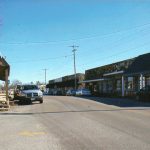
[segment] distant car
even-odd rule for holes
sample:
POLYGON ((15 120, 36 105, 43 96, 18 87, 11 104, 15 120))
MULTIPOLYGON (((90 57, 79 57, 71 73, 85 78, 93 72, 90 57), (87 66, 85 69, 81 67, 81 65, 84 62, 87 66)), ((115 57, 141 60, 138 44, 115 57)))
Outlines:
POLYGON ((66 96, 75 96, 76 94, 76 90, 72 89, 71 89, 66 92, 66 96))
POLYGON ((79 96, 91 96, 91 94, 90 90, 86 89, 80 89, 76 91, 76 95, 79 96))
POLYGON ((48 92, 44 91, 43 94, 44 95, 48 95, 48 92))
POLYGON ((53 95, 53 91, 48 91, 48 95, 53 95))
POLYGON ((62 91, 60 90, 54 90, 53 93, 53 95, 57 96, 61 96, 62 95, 62 91))
POLYGON ((56 95, 60 96, 63 95, 61 90, 58 90, 56 94, 56 95))
POLYGON ((34 101, 40 101, 38 102, 43 103, 43 94, 41 90, 35 85, 21 85, 17 86, 15 90, 14 99, 19 100, 19 101, 22 105, 23 102, 23 104, 25 103, 29 103, 29 104, 33 102, 34 101))
POLYGON ((145 87, 138 92, 136 94, 136 99, 138 100, 145 101, 149 101, 150 103, 150 86, 147 86, 145 87))

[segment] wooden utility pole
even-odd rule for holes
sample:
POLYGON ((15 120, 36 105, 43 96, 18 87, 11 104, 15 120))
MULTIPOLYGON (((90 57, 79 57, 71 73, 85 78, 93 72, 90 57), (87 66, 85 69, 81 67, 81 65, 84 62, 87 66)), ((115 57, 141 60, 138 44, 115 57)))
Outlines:
POLYGON ((49 69, 43 69, 45 73, 45 86, 47 83, 47 70, 49 69))
POLYGON ((75 91, 77 89, 77 85, 76 76, 76 53, 77 49, 75 49, 79 47, 80 46, 72 45, 74 46, 69 46, 73 48, 72 53, 73 51, 74 61, 74 69, 75 83, 75 91))

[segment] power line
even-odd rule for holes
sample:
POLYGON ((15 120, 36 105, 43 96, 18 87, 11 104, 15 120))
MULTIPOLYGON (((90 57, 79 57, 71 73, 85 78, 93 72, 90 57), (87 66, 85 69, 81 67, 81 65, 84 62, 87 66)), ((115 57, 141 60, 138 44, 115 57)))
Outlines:
MULTIPOLYGON (((94 62, 99 62, 103 60, 105 60, 109 58, 111 58, 115 56, 117 56, 121 54, 123 54, 127 52, 131 51, 131 47, 130 50, 125 50, 118 53, 114 54, 110 56, 105 56, 107 57, 100 58, 96 60, 92 61, 92 62, 96 63, 94 62)), ((143 44, 139 47, 146 45, 146 44, 150 44, 149 42, 147 42, 143 44)), ((137 48, 132 48, 135 50, 140 50, 138 48, 140 47, 137 48)), ((82 66, 86 66, 84 64, 82 65, 79 66, 81 67, 82 66)), ((89 60, 88 62, 85 63, 88 64, 89 60)), ((90 62, 91 62, 91 61, 90 60, 90 62)))
MULTIPOLYGON (((65 55, 63 56, 51 58, 45 58, 33 60, 24 60, 12 62, 9 63, 23 63, 36 62, 45 61, 58 59, 62 58, 66 58, 71 56, 73 55, 65 55)), ((113 46, 120 45, 119 43, 118 45, 118 42, 125 38, 129 37, 129 39, 131 35, 128 35, 124 37, 118 40, 117 39, 117 44, 116 44, 113 46)), ((144 31, 147 29, 142 29, 144 30, 137 31, 140 32, 144 31)), ((84 57, 86 55, 84 52, 84 57)), ((145 35, 146 35, 146 34, 145 33, 145 35)), ((89 54, 88 53, 88 55, 89 55, 89 54)))
POLYGON ((24 63, 37 62, 43 61, 54 60, 62 58, 65 58, 73 56, 74 55, 65 55, 63 56, 51 58, 49 58, 38 59, 32 60, 25 60, 21 61, 9 62, 12 63, 24 63))
POLYGON ((137 30, 139 28, 150 25, 150 23, 146 23, 148 24, 145 24, 137 26, 123 30, 114 31, 114 32, 102 35, 93 35, 93 36, 91 35, 86 37, 74 39, 67 40, 53 41, 44 41, 30 42, 0 42, 0 44, 4 44, 17 45, 33 44, 56 44, 54 43, 58 44, 56 43, 68 42, 80 40, 84 40, 100 37, 105 37, 119 33, 132 30, 137 30))
MULTIPOLYGON (((134 39, 135 40, 134 36, 132 37, 131 35, 127 35, 127 36, 122 37, 114 42, 112 43, 114 44, 110 44, 114 47, 110 47, 112 48, 116 47, 117 45, 117 47, 123 44, 122 43, 121 41, 125 39, 127 39, 128 42, 128 40, 131 41, 132 39, 132 43, 134 39)), ((86 49, 86 50, 85 49, 83 53, 79 53, 82 54, 84 54, 84 56, 89 55, 89 53, 85 53, 85 51, 90 51, 91 51, 91 49, 89 50, 90 49, 86 49)), ((101 49, 101 46, 100 48, 92 49, 92 51, 92 52, 96 50, 101 49)), ((149 34, 150 33, 146 32, 146 34, 145 34, 141 37, 144 38, 142 37, 146 36, 147 33, 148 36, 149 34)), ((144 29, 139 31, 137 32, 142 32, 147 30, 144 29)), ((101 52, 103 52, 107 51, 105 50, 103 51, 101 52)), ((124 43, 126 43, 125 41, 124 43)), ((134 32, 134 34, 135 34, 135 33, 134 32)), ((111 49, 111 50, 112 50, 113 49, 111 49)), ((95 54, 95 53, 94 52, 94 54, 95 54)), ((97 54, 96 53, 96 55, 97 55, 97 54)))
MULTIPOLYGON (((50 58, 44 58, 38 59, 32 60, 34 59, 30 60, 24 60, 12 62, 9 62, 14 64, 17 63, 25 63, 36 62, 45 61, 52 60, 56 60, 62 58, 67 58, 72 56, 74 55, 65 55, 63 56, 56 57, 50 58)), ((117 42, 122 40, 124 37, 118 40, 117 41, 117 42)), ((138 31, 138 32, 145 31, 145 29, 143 30, 138 31)), ((125 38, 130 37, 130 35, 126 36, 125 37, 125 38)), ((118 44, 114 44, 116 45, 114 46, 121 45, 117 43, 118 44)), ((84 51, 84 57, 86 55, 84 51)), ((87 54, 89 55, 88 52, 87 54)), ((92 51, 93 51, 93 50, 92 49, 92 51)), ((80 52, 80 54, 81 54, 81 53, 80 52)))

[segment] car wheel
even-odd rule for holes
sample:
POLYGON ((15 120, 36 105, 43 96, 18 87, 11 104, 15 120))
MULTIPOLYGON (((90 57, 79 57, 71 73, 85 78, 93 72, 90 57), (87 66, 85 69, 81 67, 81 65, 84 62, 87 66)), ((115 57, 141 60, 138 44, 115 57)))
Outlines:
POLYGON ((39 103, 43 103, 43 99, 39 101, 41 102, 39 103))

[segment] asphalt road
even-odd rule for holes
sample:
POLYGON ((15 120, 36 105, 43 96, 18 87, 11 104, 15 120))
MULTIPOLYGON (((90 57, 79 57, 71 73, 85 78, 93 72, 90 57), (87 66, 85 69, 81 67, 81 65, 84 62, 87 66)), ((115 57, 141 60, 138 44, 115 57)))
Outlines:
POLYGON ((12 107, 10 111, 6 112, 0 112, 0 150, 150 150, 150 107, 120 107, 112 105, 108 105, 98 102, 90 100, 84 98, 48 96, 44 98, 44 103, 42 104, 36 103, 32 105, 16 106, 12 107))

